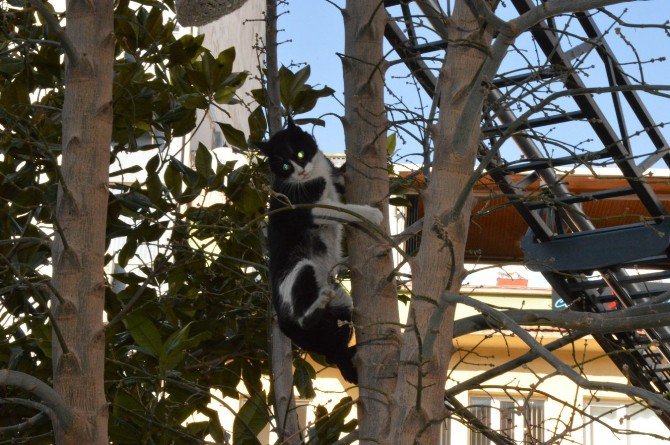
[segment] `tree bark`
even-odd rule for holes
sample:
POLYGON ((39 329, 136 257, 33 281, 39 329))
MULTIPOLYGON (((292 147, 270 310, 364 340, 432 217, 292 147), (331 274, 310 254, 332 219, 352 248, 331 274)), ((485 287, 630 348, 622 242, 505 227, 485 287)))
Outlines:
MULTIPOLYGON (((272 308, 271 352, 272 378, 274 393, 274 408, 277 425, 277 433, 282 444, 291 445, 298 445, 302 443, 293 389, 292 357, 292 341, 281 332, 274 310, 272 308)), ((265 44, 266 56, 266 81, 268 97, 268 127, 271 135, 281 130, 282 126, 281 117, 281 109, 277 53, 277 0, 266 0, 266 40, 265 44)))
POLYGON ((91 2, 80 0, 68 0, 66 12, 68 36, 78 56, 75 62, 68 57, 66 61, 65 96, 62 117, 63 128, 61 178, 56 211, 57 231, 52 248, 53 258, 53 285, 62 299, 52 298, 54 321, 60 328, 67 348, 63 350, 58 342, 53 341, 54 387, 75 415, 71 428, 55 427, 56 444, 108 444, 108 405, 105 399, 104 384, 104 340, 103 319, 105 284, 103 275, 108 188, 108 174, 112 125, 112 82, 114 51, 113 18, 113 4, 112 0, 91 2))
MULTIPOLYGON (((345 30, 345 55, 342 61, 344 78, 345 115, 342 121, 345 134, 347 164, 346 183, 346 198, 348 203, 367 204, 377 207, 384 213, 384 229, 388 234, 388 197, 389 183, 386 141, 387 121, 383 95, 385 65, 382 49, 384 27, 387 21, 383 2, 348 0, 343 14, 345 30)), ((358 351, 354 361, 358 371, 360 395, 358 401, 359 439, 360 444, 376 443, 389 432, 390 397, 394 389, 398 358, 399 339, 397 290, 392 275, 394 268, 389 244, 359 228, 349 227, 346 232, 350 264, 356 335, 358 351)))
POLYGON ((479 85, 474 84, 488 54, 483 48, 489 48, 492 36, 483 30, 465 2, 459 1, 455 5, 448 32, 450 45, 439 79, 441 93, 439 118, 435 130, 435 147, 432 167, 427 188, 422 195, 424 202, 424 222, 420 249, 411 264, 413 277, 413 298, 401 349, 400 364, 391 419, 391 429, 387 443, 402 444, 438 444, 441 424, 445 417, 444 394, 447 367, 452 353, 452 337, 455 305, 439 304, 441 291, 458 293, 463 279, 464 253, 468 232, 472 201, 468 183, 473 173, 473 168, 479 142, 481 111, 484 96, 479 85), (477 116, 463 116, 474 111, 477 116), (464 118, 470 125, 463 127, 464 118), (460 199, 465 190, 465 200, 460 199))

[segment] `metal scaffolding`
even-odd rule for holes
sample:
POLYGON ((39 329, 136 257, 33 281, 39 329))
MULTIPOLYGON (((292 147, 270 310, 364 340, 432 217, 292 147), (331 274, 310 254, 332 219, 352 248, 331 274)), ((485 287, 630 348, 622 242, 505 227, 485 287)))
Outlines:
MULTIPOLYGON (((552 158, 544 154, 533 139, 519 132, 512 138, 522 155, 522 161, 508 162, 497 154, 486 167, 488 173, 529 227, 522 241, 526 267, 542 273, 554 289, 572 310, 606 312, 669 300, 670 286, 658 281, 670 277, 668 252, 670 244, 670 219, 666 219, 667 210, 643 174, 660 161, 670 168, 670 147, 636 91, 624 88, 632 85, 592 16, 585 12, 573 15, 571 34, 585 36, 582 43, 569 49, 552 19, 531 28, 530 32, 540 55, 545 58, 543 68, 532 73, 494 79, 488 103, 501 104, 505 89, 528 82, 560 82, 567 91, 586 88, 582 73, 573 67, 573 60, 594 51, 610 85, 623 91, 612 91, 611 98, 616 123, 612 124, 591 94, 568 95, 578 110, 528 120, 521 129, 528 131, 544 126, 577 121, 587 122, 599 140, 599 150, 552 158), (577 194, 572 193, 557 167, 582 165, 592 161, 617 166, 628 185, 623 188, 577 194), (580 205, 586 202, 624 197, 639 201, 647 213, 644 222, 596 228, 580 205), (628 133, 632 118, 633 124, 642 128, 653 149, 642 155, 634 155, 628 133), (533 199, 528 187, 540 183, 543 199, 533 199), (641 272, 632 276, 625 270, 639 266, 641 272), (632 113, 625 113, 623 99, 632 113)), ((437 78, 423 59, 423 55, 448 51, 444 12, 435 0, 385 0, 387 12, 393 18, 386 27, 385 37, 427 94, 432 97, 436 90, 437 78), (426 21, 430 26, 434 40, 426 39, 426 21), (417 30, 416 11, 421 13, 422 28, 417 30)), ((625 376, 635 385, 660 394, 670 394, 670 326, 594 337, 625 376)), ((486 124, 482 129, 486 140, 493 140, 517 118, 511 109, 499 104, 492 112, 498 124, 486 124)), ((536 5, 532 0, 510 0, 520 15, 536 5)), ((489 147, 482 141, 480 161, 488 155, 489 147)), ((658 415, 670 428, 670 413, 662 412, 658 415)))

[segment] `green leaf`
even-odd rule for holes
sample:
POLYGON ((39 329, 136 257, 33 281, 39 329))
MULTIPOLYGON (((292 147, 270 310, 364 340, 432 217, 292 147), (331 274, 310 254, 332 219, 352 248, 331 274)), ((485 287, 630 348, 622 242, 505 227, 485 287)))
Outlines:
POLYGON ((115 176, 119 176, 123 175, 136 173, 142 171, 142 167, 138 165, 133 165, 132 167, 122 168, 121 170, 117 170, 110 173, 108 177, 112 178, 115 176))
POLYGON ((214 174, 211 164, 212 164, 212 156, 208 149, 201 143, 199 142, 195 157, 195 164, 196 170, 202 177, 207 178, 214 174))
POLYGON ((227 142, 231 145, 235 147, 242 148, 246 149, 248 146, 243 132, 233 127, 229 124, 219 122, 218 124, 221 129, 224 136, 227 142))
POLYGON ((234 420, 233 427, 233 445, 262 445, 257 438, 257 436, 268 422, 266 399, 265 393, 261 392, 254 395, 243 404, 234 420))
POLYGON ((179 98, 185 108, 190 109, 195 109, 197 108, 202 109, 206 109, 208 106, 207 99, 204 94, 198 93, 188 94, 183 96, 179 98))
POLYGON ((158 357, 162 348, 162 344, 160 334, 158 330, 151 320, 145 316, 133 313, 126 316, 123 320, 124 324, 137 344, 142 350, 144 352, 154 357, 158 357))
POLYGON ((398 207, 408 207, 408 208, 412 206, 411 202, 406 198, 401 196, 394 196, 396 197, 391 197, 389 200, 389 204, 398 207))
POLYGON ((261 373, 261 369, 249 361, 244 361, 242 364, 242 378, 244 382, 245 386, 250 392, 254 393, 258 393, 262 391, 261 373))
POLYGON ((352 397, 343 397, 336 405, 329 414, 323 406, 317 406, 316 411, 317 415, 317 419, 315 423, 315 431, 320 443, 326 444, 335 442, 341 433, 351 431, 352 427, 355 426, 355 421, 345 423, 345 419, 349 414, 352 408, 352 397))
POLYGON ((259 105, 263 107, 267 107, 267 92, 262 88, 257 88, 259 89, 255 89, 251 90, 251 94, 254 99, 259 105))
POLYGON ((311 73, 311 66, 307 65, 295 73, 292 80, 290 87, 292 95, 294 96, 303 89, 311 73))
POLYGON ((126 267, 130 259, 134 256, 137 249, 137 240, 128 238, 126 241, 126 243, 119 252, 118 257, 118 264, 122 267, 126 267))
POLYGON ((267 123, 264 115, 262 107, 258 106, 249 116, 248 121, 250 132, 250 140, 256 142, 260 141, 264 138, 267 127, 267 123))
POLYGON ((169 163, 166 168, 164 175, 164 180, 166 185, 174 197, 178 198, 181 194, 182 188, 182 177, 176 167, 171 163, 169 163))
POLYGON ((278 74, 280 87, 280 97, 282 104, 285 108, 289 109, 292 102, 292 98, 290 95, 292 82, 293 82, 294 75, 289 69, 284 66, 279 68, 278 74))
POLYGON ((387 136, 386 141, 387 152, 389 156, 391 156, 395 153, 396 149, 397 137, 397 133, 394 132, 387 136))
POLYGON ((301 397, 307 399, 313 399, 316 395, 311 381, 316 378, 316 372, 312 366, 305 360, 302 357, 296 356, 294 360, 294 372, 293 381, 301 397))
MULTIPOLYGON (((146 171, 149 173, 156 173, 159 165, 160 159, 160 158, 158 154, 156 154, 148 161, 146 167, 146 171)), ((138 167, 139 169, 139 166, 135 166, 133 167, 138 167)))
POLYGON ((222 72, 223 77, 227 77, 231 74, 233 66, 234 61, 236 56, 236 51, 234 47, 230 47, 223 51, 217 56, 217 60, 221 66, 222 72))
POLYGON ((156 173, 152 173, 147 176, 146 182, 147 194, 151 200, 155 204, 159 204, 162 199, 162 184, 159 177, 156 173))
POLYGON ((181 65, 189 62, 197 57, 203 50, 202 44, 205 36, 201 34, 197 36, 186 34, 178 39, 178 40, 169 45, 168 54, 169 66, 181 65))
POLYGON ((159 366, 162 373, 173 369, 183 360, 185 349, 185 344, 188 337, 192 322, 170 335, 161 348, 159 360, 159 366))
POLYGON ((309 125, 309 124, 318 126, 325 127, 326 124, 324 120, 317 118, 302 118, 300 119, 295 119, 294 122, 297 125, 309 125))

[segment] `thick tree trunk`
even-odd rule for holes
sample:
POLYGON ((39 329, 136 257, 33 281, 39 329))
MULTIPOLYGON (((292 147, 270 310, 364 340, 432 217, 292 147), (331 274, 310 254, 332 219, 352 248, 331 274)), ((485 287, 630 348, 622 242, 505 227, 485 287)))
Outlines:
MULTIPOLYGON (((346 202, 374 205, 384 212, 385 229, 388 233, 388 202, 389 180, 387 166, 386 131, 388 125, 383 101, 384 69, 382 43, 386 14, 382 2, 349 0, 343 13, 345 28, 345 55, 343 62, 345 105, 344 127, 347 159, 346 202)), ((358 402, 359 434, 360 444, 375 443, 388 432, 391 395, 394 387, 398 356, 399 340, 397 291, 394 280, 389 279, 393 270, 393 263, 388 243, 357 228, 350 227, 347 231, 348 252, 350 260, 356 336, 358 351, 355 361, 359 377, 360 398, 358 402)))
POLYGON ((67 5, 67 33, 78 56, 76 65, 70 57, 66 63, 65 97, 62 116, 63 126, 62 184, 59 189, 56 216, 60 229, 53 242, 53 284, 63 302, 56 298, 52 299, 55 321, 62 332, 67 351, 54 339, 53 343, 54 387, 74 413, 74 424, 69 430, 56 426, 56 444, 108 444, 108 410, 104 389, 104 341, 103 318, 105 287, 103 274, 108 187, 108 175, 112 121, 112 83, 114 48, 113 23, 113 0, 90 2, 79 0, 68 0, 67 5))
POLYGON ((484 93, 474 82, 486 58, 486 52, 481 49, 490 46, 491 36, 480 29, 480 25, 464 2, 460 1, 455 4, 449 32, 449 49, 440 77, 440 113, 435 133, 435 149, 428 187, 423 194, 425 214, 420 250, 412 263, 413 295, 423 297, 413 299, 403 341, 388 444, 438 444, 441 423, 445 416, 444 391, 447 370, 452 351, 451 345, 455 307, 439 305, 439 297, 442 291, 459 292, 463 276, 464 254, 472 203, 468 182, 473 173, 474 162, 479 142, 481 109, 484 93), (477 115, 471 117, 471 128, 463 128, 464 114, 468 108, 477 115), (469 192, 461 207, 459 198, 465 189, 469 192), (441 320, 432 316, 436 310, 443 310, 441 320), (430 351, 427 344, 433 345, 430 351))

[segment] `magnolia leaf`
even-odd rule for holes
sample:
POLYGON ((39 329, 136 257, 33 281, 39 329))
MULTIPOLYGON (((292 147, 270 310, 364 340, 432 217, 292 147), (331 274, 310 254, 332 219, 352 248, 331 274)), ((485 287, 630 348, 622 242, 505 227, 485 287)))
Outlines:
POLYGON ((200 142, 196 151, 195 160, 195 164, 196 170, 202 177, 207 178, 214 174, 212 167, 212 156, 208 149, 200 142))
POLYGON ((386 146, 388 155, 391 156, 395 153, 396 149, 397 139, 397 133, 393 132, 394 133, 389 134, 386 139, 386 146))
POLYGON ((243 132, 233 127, 229 124, 219 122, 218 124, 227 142, 231 145, 235 147, 242 148, 246 149, 248 146, 243 132))
POLYGON ((128 314, 123 320, 124 324, 137 344, 137 345, 141 347, 142 351, 154 357, 158 357, 162 348, 162 344, 160 334, 158 330, 150 319, 142 315, 136 314, 128 314))
POLYGON ((251 398, 246 400, 238 412, 233 424, 233 445, 261 445, 257 437, 269 420, 267 415, 266 396, 264 392, 254 394, 251 398))

